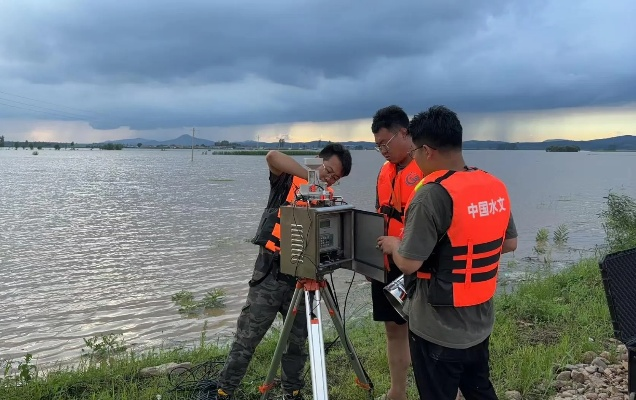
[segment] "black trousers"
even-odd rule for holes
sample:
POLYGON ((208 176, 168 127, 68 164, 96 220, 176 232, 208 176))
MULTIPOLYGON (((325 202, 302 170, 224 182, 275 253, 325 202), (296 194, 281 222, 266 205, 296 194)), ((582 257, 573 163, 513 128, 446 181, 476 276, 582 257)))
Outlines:
POLYGON ((489 377, 489 338, 478 344, 468 349, 456 349, 440 346, 425 340, 409 331, 412 364, 420 399, 455 400, 459 389, 466 400, 497 400, 498 398, 489 377))

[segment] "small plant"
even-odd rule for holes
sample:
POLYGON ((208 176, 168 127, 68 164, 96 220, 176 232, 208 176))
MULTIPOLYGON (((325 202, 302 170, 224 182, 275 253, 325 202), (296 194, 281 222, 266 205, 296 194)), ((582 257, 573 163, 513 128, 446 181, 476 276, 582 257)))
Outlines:
POLYGON ((613 252, 636 247, 636 200, 626 195, 618 195, 610 192, 607 198, 607 208, 600 213, 603 220, 603 226, 606 233, 606 238, 609 252, 613 252))
POLYGON ((549 243, 549 232, 547 228, 541 228, 537 233, 535 239, 535 244, 534 251, 538 254, 545 254, 549 243))
POLYGON ((205 320, 203 326, 200 337, 200 346, 202 349, 205 345, 206 341, 206 337, 208 322, 209 321, 205 320))
POLYGON ((207 292, 202 301, 201 300, 201 304, 205 309, 218 308, 224 308, 225 306, 224 302, 225 292, 222 288, 216 288, 211 291, 207 292))
POLYGON ((550 266, 553 260, 552 255, 553 249, 564 247, 568 240, 569 235, 567 226, 564 224, 560 224, 554 231, 552 236, 553 242, 551 245, 550 240, 550 231, 546 228, 541 228, 537 233, 535 239, 535 245, 533 249, 539 258, 546 266, 550 266))
POLYGON ((0 387, 11 379, 14 380, 16 384, 20 385, 25 384, 37 378, 37 367, 31 363, 32 359, 32 353, 26 353, 24 362, 17 362, 17 366, 16 370, 13 369, 14 361, 8 360, 4 361, 3 376, 0 380, 0 387), (15 375, 14 372, 18 372, 15 375))
POLYGON ((536 239, 537 244, 542 243, 546 245, 549 239, 549 230, 546 228, 542 228, 537 232, 535 241, 536 239))
POLYGON ((117 334, 113 333, 99 336, 94 336, 88 339, 84 338, 83 340, 89 351, 83 349, 81 350, 84 356, 93 359, 101 360, 106 359, 122 352, 126 351, 127 347, 124 343, 123 336, 122 334, 117 334))
POLYGON ((173 295, 172 296, 172 301, 179 303, 184 302, 192 302, 194 297, 191 291, 181 290, 181 291, 173 295))
POLYGON ((26 383, 34 379, 37 375, 37 370, 35 366, 31 364, 32 354, 27 353, 25 357, 25 362, 20 362, 18 366, 19 376, 19 381, 26 383))
POLYGON ((192 316, 199 314, 206 310, 225 308, 224 298, 225 296, 225 291, 220 288, 216 288, 211 291, 208 291, 201 301, 195 301, 192 292, 183 290, 171 296, 172 301, 176 303, 179 307, 178 311, 183 314, 186 314, 192 316))
POLYGON ((560 224, 553 233, 553 241, 556 246, 561 247, 565 245, 567 243, 568 239, 568 235, 569 235, 567 226, 564 224, 560 224))

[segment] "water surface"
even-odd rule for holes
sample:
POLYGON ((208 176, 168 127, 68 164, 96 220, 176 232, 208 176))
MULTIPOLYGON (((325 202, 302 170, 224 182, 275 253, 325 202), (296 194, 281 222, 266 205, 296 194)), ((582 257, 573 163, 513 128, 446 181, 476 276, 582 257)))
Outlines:
MULTIPOLYGON (((121 151, 77 150, 42 150, 34 157, 29 150, 0 150, 0 359, 22 358, 30 351, 41 365, 78 357, 87 337, 120 332, 127 343, 142 347, 196 343, 207 320, 207 336, 230 335, 245 297, 257 248, 248 241, 253 235, 268 193, 267 171, 264 156, 215 156, 196 151, 193 163, 190 150, 170 150, 126 149, 121 151), (215 287, 227 291, 226 308, 214 315, 191 318, 182 317, 170 297, 181 290, 191 290, 198 299, 215 287)), ((636 153, 548 153, 537 151, 467 151, 466 161, 497 175, 508 184, 519 235, 519 251, 503 258, 502 279, 519 273, 519 262, 535 260, 535 234, 543 226, 551 231, 565 223, 569 231, 568 247, 551 255, 556 266, 574 260, 603 242, 604 235, 599 214, 609 191, 636 196, 636 153)), ((375 180, 383 159, 374 151, 353 151, 353 172, 336 187, 336 192, 359 209, 372 210, 375 200, 375 180)), ((359 276, 354 282, 355 296, 348 300, 347 317, 369 311, 368 284, 359 276)), ((338 270, 335 285, 339 299, 343 299, 353 274, 338 270)))

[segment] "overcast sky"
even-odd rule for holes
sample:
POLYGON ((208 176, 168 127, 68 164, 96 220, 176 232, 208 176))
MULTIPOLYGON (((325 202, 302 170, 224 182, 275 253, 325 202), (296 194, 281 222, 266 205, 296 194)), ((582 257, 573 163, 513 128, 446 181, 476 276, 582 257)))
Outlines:
POLYGON ((391 3, 387 1, 278 0, 260 1, 230 0, 154 1, 3 0, 0 5, 0 133, 8 139, 97 141, 118 138, 169 139, 189 132, 196 125, 200 137, 211 139, 289 139, 371 140, 370 119, 377 108, 398 103, 411 115, 433 104, 444 104, 460 113, 466 138, 532 140, 558 137, 583 138, 636 133, 636 1, 632 0, 416 0, 391 3))

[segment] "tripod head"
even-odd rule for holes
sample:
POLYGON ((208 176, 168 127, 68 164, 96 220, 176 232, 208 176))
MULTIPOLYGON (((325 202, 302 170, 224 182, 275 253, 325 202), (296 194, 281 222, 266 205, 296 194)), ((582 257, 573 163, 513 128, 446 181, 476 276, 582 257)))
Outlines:
POLYGON ((301 185, 297 195, 297 199, 306 202, 308 207, 318 207, 333 206, 335 203, 335 199, 332 192, 323 187, 324 183, 320 181, 320 167, 323 166, 323 159, 314 157, 315 158, 305 158, 304 161, 305 166, 308 170, 308 183, 304 185, 301 185))

